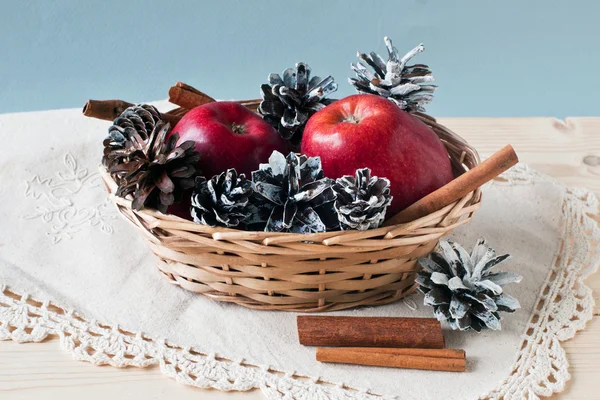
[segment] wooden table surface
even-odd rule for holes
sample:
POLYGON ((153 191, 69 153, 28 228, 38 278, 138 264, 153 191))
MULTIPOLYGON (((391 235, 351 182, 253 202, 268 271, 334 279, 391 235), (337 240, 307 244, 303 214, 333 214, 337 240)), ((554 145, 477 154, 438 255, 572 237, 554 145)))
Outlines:
MULTIPOLYGON (((107 366, 100 367, 72 360, 68 354, 60 350, 56 339, 50 339, 42 343, 19 344, 10 342, 0 342, 0 399, 41 399, 60 398, 64 400, 85 398, 86 400, 135 398, 158 399, 176 398, 180 400, 193 399, 222 399, 226 400, 243 399, 263 399, 259 391, 243 393, 225 393, 188 387, 162 375, 157 367, 145 369, 130 368, 120 369, 107 366)), ((441 122, 465 138, 484 155, 492 153, 506 144, 512 144, 522 161, 570 186, 586 187, 600 196, 600 117, 586 118, 571 117, 564 120, 542 117, 538 118, 439 118, 441 122)), ((600 315, 596 309, 595 316, 584 331, 563 345, 567 350, 572 378, 563 394, 555 395, 553 399, 600 399, 600 315)), ((587 283, 594 291, 596 302, 600 297, 600 273, 588 279, 587 283)))

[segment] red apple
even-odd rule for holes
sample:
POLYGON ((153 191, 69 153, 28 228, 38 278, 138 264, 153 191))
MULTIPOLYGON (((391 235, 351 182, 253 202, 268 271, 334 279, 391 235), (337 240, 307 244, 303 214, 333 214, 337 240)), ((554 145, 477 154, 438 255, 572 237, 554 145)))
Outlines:
MULTIPOLYGON (((287 154, 286 145, 278 132, 259 116, 238 103, 230 102, 214 102, 190 110, 172 129, 170 135, 178 132, 180 136, 177 145, 189 140, 195 141, 195 149, 200 152, 201 156, 198 167, 203 175, 209 178, 230 168, 234 168, 240 173, 244 173, 249 179, 252 171, 257 170, 260 163, 267 162, 270 155, 275 150, 287 154)), ((190 220, 191 193, 185 193, 182 201, 173 205, 168 209, 168 213, 190 220)))
POLYGON ((249 178, 252 171, 258 169, 259 164, 267 162, 270 155, 275 150, 286 154, 286 144, 277 131, 259 116, 238 103, 232 102, 214 102, 191 109, 172 129, 171 134, 179 133, 178 144, 190 140, 194 141, 196 150, 202 155, 199 165, 202 174, 209 178, 233 167, 240 173, 244 173, 249 178))
POLYGON ((305 128, 301 145, 302 153, 308 156, 320 156, 324 173, 331 178, 336 178, 346 175, 354 175, 356 169, 367 167, 371 169, 373 175, 389 178, 390 182, 390 189, 393 200, 387 211, 387 216, 391 216, 452 180, 453 176, 450 160, 444 145, 438 137, 428 126, 387 99, 372 94, 360 94, 347 97, 332 104, 315 113, 309 120, 305 128))

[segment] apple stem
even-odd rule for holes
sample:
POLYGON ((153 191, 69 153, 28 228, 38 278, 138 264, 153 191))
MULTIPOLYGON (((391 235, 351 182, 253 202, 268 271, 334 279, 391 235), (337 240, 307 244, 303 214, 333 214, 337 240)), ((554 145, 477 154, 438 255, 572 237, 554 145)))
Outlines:
POLYGON ((239 125, 235 123, 232 123, 231 126, 232 131, 237 134, 245 134, 246 132, 244 125, 239 125))
POLYGON ((345 117, 344 122, 354 123, 357 124, 360 122, 360 118, 359 118, 355 115, 351 114, 345 117))

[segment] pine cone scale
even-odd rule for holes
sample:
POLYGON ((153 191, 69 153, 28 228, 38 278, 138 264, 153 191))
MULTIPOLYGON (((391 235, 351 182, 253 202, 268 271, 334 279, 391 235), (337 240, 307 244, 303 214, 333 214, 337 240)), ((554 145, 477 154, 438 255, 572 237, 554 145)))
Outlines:
POLYGON ((452 296, 449 307, 449 311, 452 318, 459 319, 463 318, 471 308, 459 299, 458 294, 452 296))
MULTIPOLYGON (((316 197, 320 195, 331 186, 331 181, 328 179, 323 179, 308 183, 302 186, 301 191, 292 196, 293 201, 298 202, 307 201, 311 201, 316 197)), ((298 187, 294 188, 294 192, 298 192, 298 187)))
POLYGON ((167 207, 173 204, 175 199, 173 193, 171 192, 163 192, 161 191, 159 195, 161 204, 167 207))
POLYGON ((439 305, 446 305, 450 304, 451 299, 446 292, 439 288, 435 287, 430 291, 425 294, 425 304, 434 305, 432 306, 439 305))
POLYGON ((196 171, 196 168, 192 167, 189 165, 184 165, 175 169, 171 171, 171 176, 175 178, 189 178, 195 175, 196 171))
POLYGON ((332 190, 333 181, 328 178, 327 177, 324 181, 328 187, 310 200, 309 199, 309 203, 312 208, 318 208, 326 204, 333 204, 336 198, 336 195, 333 189, 332 190))
MULTIPOLYGON (((268 81, 270 85, 283 85, 284 84, 283 80, 280 76, 280 75, 275 73, 271 73, 268 77, 268 81)), ((262 85, 268 87, 269 85, 262 85)))
POLYGON ((299 229, 296 231, 299 233, 308 233, 311 231, 323 232, 326 231, 326 227, 322 220, 316 211, 312 207, 308 207, 298 214, 297 213, 297 218, 301 224, 299 224, 299 229))
POLYGON ((295 87, 296 83, 296 72, 293 68, 289 68, 283 71, 283 84, 288 87, 295 87))
POLYGON ((268 200, 280 206, 284 205, 282 189, 279 187, 273 184, 265 182, 260 182, 255 185, 255 191, 264 197, 268 200))
MULTIPOLYGON (((372 58, 375 53, 371 53, 371 57, 369 57, 365 54, 358 51, 357 56, 369 65, 378 75, 383 76, 385 75, 385 71, 386 67, 384 63, 378 64, 377 59, 372 58)), ((376 57, 380 60, 379 56, 376 57)))
POLYGON ((284 215, 284 211, 283 207, 274 207, 270 215, 266 226, 264 231, 280 232, 285 230, 286 228, 283 216, 284 215))
POLYGON ((285 204, 283 210, 283 217, 282 215, 283 222, 283 226, 288 229, 292 226, 292 222, 298 210, 298 204, 292 201, 288 200, 285 204))
POLYGON ((300 92, 305 92, 307 88, 308 84, 308 79, 310 75, 310 68, 307 64, 303 63, 298 63, 297 68, 295 89, 300 92))

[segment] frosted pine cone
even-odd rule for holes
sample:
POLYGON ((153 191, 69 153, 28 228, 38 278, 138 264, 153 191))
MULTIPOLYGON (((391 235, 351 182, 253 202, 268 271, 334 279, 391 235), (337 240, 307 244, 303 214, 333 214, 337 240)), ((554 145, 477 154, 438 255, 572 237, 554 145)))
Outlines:
POLYGON ((269 124, 273 126, 290 145, 291 149, 297 149, 301 141, 304 127, 310 116, 333 101, 325 98, 339 88, 330 75, 323 79, 317 76, 311 77, 311 68, 306 64, 301 62, 296 64, 296 68, 288 68, 282 73, 283 77, 274 73, 269 75, 267 84, 261 85, 261 93, 262 101, 257 110, 269 124))
POLYGON ((428 66, 422 64, 406 65, 410 59, 425 50, 422 44, 413 49, 401 58, 396 48, 392 45, 392 41, 386 36, 384 40, 388 53, 388 62, 384 61, 382 57, 372 51, 369 55, 358 52, 357 56, 372 68, 373 72, 369 71, 365 65, 359 62, 350 66, 356 74, 357 78, 349 78, 349 82, 356 88, 358 92, 378 95, 387 98, 397 104, 400 108, 409 112, 425 112, 424 105, 431 102, 436 86, 432 84, 434 79, 428 66))
POLYGON ((249 217, 250 213, 247 207, 249 199, 253 192, 251 181, 247 180, 244 174, 237 174, 236 169, 228 169, 227 171, 215 176, 208 181, 203 177, 196 178, 196 189, 192 196, 192 203, 191 212, 194 222, 210 226, 214 226, 237 227, 243 221, 249 217))
POLYGON ((491 273, 492 268, 510 257, 508 254, 497 256, 495 250, 487 246, 485 239, 479 239, 470 256, 459 244, 449 241, 440 241, 439 246, 440 251, 432 253, 428 258, 420 258, 419 262, 423 269, 417 278, 419 285, 418 290, 425 294, 424 304, 433 306, 436 318, 441 321, 447 321, 453 329, 481 331, 485 327, 495 330, 500 330, 501 326, 499 312, 514 312, 520 305, 517 299, 504 293, 503 286, 515 282, 520 282, 522 278, 519 274, 512 272, 503 272, 491 273))
POLYGON ((337 195, 334 205, 336 211, 340 222, 340 228, 343 230, 355 229, 363 231, 369 229, 377 227, 384 221, 387 207, 392 202, 392 196, 390 196, 389 180, 384 178, 379 178, 375 176, 371 177, 369 168, 364 168, 356 170, 356 176, 344 176, 336 180, 333 189, 337 195))
POLYGON ((331 206, 335 198, 332 188, 332 180, 324 177, 319 157, 308 157, 291 153, 287 157, 276 151, 270 156, 268 164, 261 164, 259 170, 252 173, 258 203, 264 210, 265 206, 270 209, 270 214, 264 231, 304 233, 324 232, 337 226, 337 220, 331 206))

